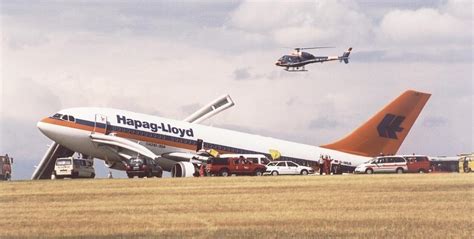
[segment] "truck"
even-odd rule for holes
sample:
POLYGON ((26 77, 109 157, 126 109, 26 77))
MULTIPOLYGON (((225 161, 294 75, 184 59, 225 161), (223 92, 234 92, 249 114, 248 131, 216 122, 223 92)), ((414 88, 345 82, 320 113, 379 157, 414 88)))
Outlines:
POLYGON ((226 177, 233 174, 238 175, 248 175, 261 176, 266 170, 266 166, 262 164, 255 163, 251 160, 249 160, 241 156, 240 157, 222 158, 217 157, 209 159, 206 166, 206 171, 208 175, 217 175, 226 177))
POLYGON ((469 173, 473 171, 474 169, 474 153, 462 154, 458 155, 460 157, 459 160, 459 172, 462 173, 469 173))
POLYGON ((407 161, 407 172, 412 173, 427 173, 431 171, 431 163, 428 157, 423 155, 405 155, 403 156, 407 161))
POLYGON ((5 156, 0 156, 0 180, 4 180, 8 181, 11 180, 12 172, 12 170, 13 158, 9 157, 7 153, 5 156))

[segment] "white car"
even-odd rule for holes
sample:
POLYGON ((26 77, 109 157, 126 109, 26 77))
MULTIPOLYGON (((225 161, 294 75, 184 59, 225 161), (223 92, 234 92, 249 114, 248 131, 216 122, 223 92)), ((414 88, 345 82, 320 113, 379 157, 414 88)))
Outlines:
POLYGON ((265 174, 270 174, 274 176, 281 175, 294 175, 299 174, 303 175, 312 174, 314 173, 314 169, 310 167, 304 166, 299 165, 291 161, 274 161, 269 163, 265 166, 267 167, 265 174))
POLYGON ((354 173, 364 173, 368 174, 377 173, 403 173, 408 171, 407 162, 405 158, 400 156, 381 156, 373 159, 367 162, 356 167, 354 173))

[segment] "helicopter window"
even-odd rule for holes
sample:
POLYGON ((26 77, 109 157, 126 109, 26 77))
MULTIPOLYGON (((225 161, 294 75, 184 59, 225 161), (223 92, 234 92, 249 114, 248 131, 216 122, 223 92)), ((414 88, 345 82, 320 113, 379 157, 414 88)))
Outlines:
POLYGON ((51 117, 54 118, 60 119, 62 115, 58 113, 55 114, 51 117))
POLYGON ((63 120, 66 120, 67 122, 68 118, 68 115, 64 115, 60 118, 63 120))
POLYGON ((302 52, 301 55, 303 58, 308 59, 313 59, 316 57, 314 56, 313 55, 306 52, 302 52))
POLYGON ((75 118, 72 116, 68 116, 68 120, 72 122, 75 122, 75 118))
POLYGON ((298 57, 294 56, 290 56, 292 57, 289 57, 289 62, 297 62, 298 61, 298 57))

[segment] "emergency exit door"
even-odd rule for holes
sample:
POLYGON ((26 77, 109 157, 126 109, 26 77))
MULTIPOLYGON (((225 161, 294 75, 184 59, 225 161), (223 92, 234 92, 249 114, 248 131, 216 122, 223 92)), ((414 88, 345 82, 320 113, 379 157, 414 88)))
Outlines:
POLYGON ((94 128, 93 133, 97 133, 108 134, 109 132, 109 127, 110 127, 107 120, 107 116, 102 115, 100 114, 96 114, 95 117, 94 128))

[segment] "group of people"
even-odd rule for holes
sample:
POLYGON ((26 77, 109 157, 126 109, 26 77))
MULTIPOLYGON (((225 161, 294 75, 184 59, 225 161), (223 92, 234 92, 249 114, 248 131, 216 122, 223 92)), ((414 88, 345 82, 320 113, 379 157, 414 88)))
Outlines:
POLYGON ((335 173, 339 172, 340 168, 340 163, 341 162, 337 163, 332 162, 334 161, 330 156, 326 155, 320 155, 319 162, 318 161, 319 173, 320 175, 324 175, 322 174, 328 175, 334 172, 335 173))

